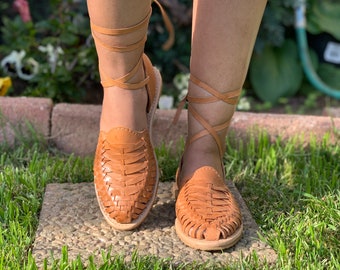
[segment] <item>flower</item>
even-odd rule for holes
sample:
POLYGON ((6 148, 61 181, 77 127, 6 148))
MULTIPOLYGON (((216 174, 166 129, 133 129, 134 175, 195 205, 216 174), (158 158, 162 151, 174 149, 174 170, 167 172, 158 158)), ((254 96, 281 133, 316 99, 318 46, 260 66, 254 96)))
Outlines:
POLYGON ((59 55, 65 54, 61 47, 54 47, 53 45, 49 44, 45 45, 47 46, 40 46, 38 47, 39 51, 47 53, 48 59, 49 65, 50 63, 51 72, 54 73, 57 65, 61 63, 58 63, 59 55))
POLYGON ((21 67, 22 61, 26 54, 25 51, 21 50, 20 52, 13 50, 10 54, 3 58, 0 64, 3 69, 4 69, 6 73, 15 75, 17 72, 18 67, 21 67))
POLYGON ((173 80, 174 85, 180 92, 179 97, 178 95, 179 100, 183 100, 187 95, 188 91, 190 74, 188 73, 186 74, 180 73, 176 75, 173 80))
POLYGON ((249 111, 251 107, 250 103, 246 97, 241 97, 237 105, 237 108, 238 110, 249 111))
POLYGON ((16 70, 19 77, 20 78, 24 80, 29 80, 31 79, 38 73, 39 69, 39 64, 36 60, 31 57, 22 61, 22 67, 16 70))
POLYGON ((39 63, 32 58, 24 59, 26 55, 26 52, 22 50, 20 52, 13 50, 9 55, 2 59, 1 63, 0 64, 7 74, 14 75, 16 74, 20 78, 24 80, 29 80, 31 79, 38 73, 39 69, 39 63))
POLYGON ((29 5, 27 1, 28 0, 15 0, 13 4, 14 8, 18 11, 23 21, 24 22, 28 22, 32 21, 32 18, 31 18, 29 5))
POLYGON ((166 95, 162 95, 159 100, 159 109, 172 109, 173 107, 174 101, 174 97, 172 96, 166 95))
POLYGON ((5 96, 8 90, 12 85, 12 82, 10 77, 2 77, 4 78, 0 78, 0 96, 5 96))
POLYGON ((188 93, 188 89, 183 89, 180 93, 178 97, 180 101, 184 99, 187 95, 188 93))
POLYGON ((180 73, 174 77, 173 82, 175 86, 179 91, 186 90, 188 89, 190 73, 186 74, 180 73))

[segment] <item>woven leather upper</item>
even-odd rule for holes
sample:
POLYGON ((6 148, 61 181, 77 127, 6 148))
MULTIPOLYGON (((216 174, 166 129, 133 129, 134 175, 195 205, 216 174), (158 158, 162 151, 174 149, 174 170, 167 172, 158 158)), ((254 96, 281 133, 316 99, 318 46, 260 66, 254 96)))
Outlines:
POLYGON ((185 182, 179 193, 176 203, 176 215, 180 222, 183 230, 187 235, 193 238, 202 240, 215 241, 228 238, 241 226, 242 221, 240 212, 237 203, 221 177, 214 168, 206 166, 197 170, 189 180, 185 182))
POLYGON ((156 182, 156 171, 157 167, 149 137, 148 131, 146 130, 139 132, 131 130, 127 128, 114 128, 108 133, 101 131, 99 137, 94 167, 95 184, 99 200, 107 215, 119 223, 130 223, 140 215, 146 207, 152 196, 156 182))

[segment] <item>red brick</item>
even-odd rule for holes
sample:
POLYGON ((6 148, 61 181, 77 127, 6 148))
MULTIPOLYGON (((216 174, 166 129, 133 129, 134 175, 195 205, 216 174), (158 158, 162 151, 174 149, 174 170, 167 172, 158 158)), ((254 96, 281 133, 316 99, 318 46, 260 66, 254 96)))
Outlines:
MULTIPOLYGON (((58 104, 52 109, 52 102, 50 99, 36 98, 6 98, 2 97, 0 100, 0 108, 4 117, 3 118, 0 137, 0 142, 4 141, 4 133, 13 143, 14 139, 14 134, 13 127, 23 126, 26 121, 30 122, 35 129, 46 137, 51 136, 50 142, 62 151, 79 155, 93 155, 96 147, 99 130, 99 125, 101 109, 101 105, 58 104), (51 130, 49 129, 51 120, 51 130)), ((266 131, 272 140, 280 137, 284 140, 297 136, 303 135, 303 139, 305 143, 309 142, 312 134, 317 140, 321 140, 326 133, 330 133, 330 141, 333 143, 338 143, 340 137, 334 131, 340 129, 340 118, 336 118, 327 116, 314 116, 292 115, 269 114, 236 112, 231 123, 229 131, 231 136, 248 140, 250 136, 257 137, 260 131, 266 131)), ((174 149, 176 148, 181 137, 185 138, 187 135, 187 111, 183 110, 177 123, 173 125, 173 120, 177 110, 158 110, 155 115, 153 133, 153 138, 156 146, 160 146, 163 142, 167 144, 171 142, 174 149)))
POLYGON ((334 144, 339 142, 339 136, 337 133, 340 128, 340 118, 335 118, 324 116, 293 115, 277 114, 249 113, 241 112, 236 112, 230 127, 230 132, 234 134, 236 137, 249 139, 249 136, 253 136, 257 137, 259 133, 263 131, 267 132, 272 141, 280 137, 285 141, 286 140, 293 137, 300 137, 306 145, 309 143, 313 137, 319 142, 328 133, 330 137, 330 142, 334 144))
POLYGON ((326 116, 328 116, 336 118, 340 118, 340 108, 330 107, 329 108, 325 108, 323 111, 323 115, 326 116))
POLYGON ((52 100, 47 98, 12 97, 0 97, 0 143, 6 142, 12 145, 17 138, 16 132, 21 136, 28 137, 32 135, 28 127, 28 124, 32 126, 35 131, 46 138, 49 136, 50 124, 50 116, 53 105, 52 100))
POLYGON ((72 153, 83 156, 88 155, 93 155, 96 147, 99 130, 99 124, 101 109, 101 105, 90 105, 68 104, 62 103, 57 105, 53 108, 51 122, 52 122, 51 137, 51 142, 59 149, 67 153, 72 153))

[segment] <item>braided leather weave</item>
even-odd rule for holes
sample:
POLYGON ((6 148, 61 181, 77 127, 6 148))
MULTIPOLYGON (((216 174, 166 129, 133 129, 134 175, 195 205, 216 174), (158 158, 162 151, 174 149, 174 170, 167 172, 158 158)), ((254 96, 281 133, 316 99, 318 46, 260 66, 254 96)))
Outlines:
MULTIPOLYGON (((148 102, 146 110, 147 122, 147 129, 142 131, 134 131, 130 129, 121 127, 113 128, 108 132, 100 131, 94 163, 94 179, 96 194, 102 213, 109 224, 117 230, 130 230, 140 225, 149 212, 155 199, 156 195, 159 175, 157 162, 151 141, 153 117, 159 100, 161 89, 161 77, 159 71, 152 67, 151 60, 142 52, 134 67, 124 76, 117 78, 111 78, 99 60, 99 67, 101 78, 101 83, 104 88, 117 87, 131 91, 141 89, 145 86, 148 96, 148 102), (130 82, 141 68, 145 71, 145 78, 139 82, 130 82)), ((151 14, 151 8, 143 20, 135 25, 117 29, 111 29, 94 24, 91 19, 91 29, 96 45, 107 53, 112 52, 123 53, 133 51, 144 46, 147 36, 147 27, 151 14), (128 44, 113 45, 106 39, 112 37, 120 37, 124 41, 125 35, 144 28, 146 34, 140 39, 128 44)), ((160 7, 166 28, 170 31, 169 39, 164 46, 168 50, 174 41, 174 34, 173 27, 167 15, 158 1, 154 0, 160 7)))
POLYGON ((194 173, 193 177, 185 183, 180 192, 176 202, 176 215, 181 225, 183 232, 187 235, 196 239, 212 241, 217 241, 221 239, 225 239, 234 234, 240 227, 242 223, 240 211, 236 202, 226 185, 214 168, 205 166, 199 169, 194 173))
POLYGON ((147 130, 139 132, 124 128, 114 128, 107 133, 102 131, 100 132, 94 166, 95 185, 99 203, 106 219, 114 220, 121 224, 125 224, 130 223, 137 219, 149 204, 153 202, 152 198, 156 188, 157 176, 157 166, 147 130))
MULTIPOLYGON (((224 175, 221 177, 214 167, 204 166, 196 170, 193 175, 182 181, 179 179, 182 162, 177 173, 176 180, 177 184, 184 183, 180 188, 178 197, 176 203, 176 232, 180 239, 186 244, 192 247, 204 250, 216 250, 230 247, 236 243, 242 235, 243 227, 241 215, 238 205, 224 182, 224 175)), ((190 81, 212 95, 205 97, 195 97, 187 95, 186 99, 188 102, 188 111, 201 125, 204 129, 190 137, 188 141, 189 145, 195 141, 207 135, 213 136, 215 142, 220 154, 222 169, 223 165, 224 146, 219 137, 218 132, 227 129, 230 123, 230 118, 220 125, 211 125, 208 120, 202 117, 197 109, 194 108, 193 103, 199 104, 212 103, 220 100, 231 105, 236 105, 240 93, 240 89, 223 93, 217 91, 191 74, 190 81)))

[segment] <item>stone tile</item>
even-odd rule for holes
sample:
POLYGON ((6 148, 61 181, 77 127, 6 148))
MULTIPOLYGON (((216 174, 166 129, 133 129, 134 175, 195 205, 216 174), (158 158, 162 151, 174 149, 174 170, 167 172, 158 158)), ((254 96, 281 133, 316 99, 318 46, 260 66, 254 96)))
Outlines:
POLYGON ((50 129, 50 115, 52 110, 53 104, 51 99, 45 98, 12 97, 0 97, 0 144, 5 142, 12 146, 18 136, 28 137, 33 136, 29 126, 31 126, 38 135, 43 135, 46 139, 49 135, 50 129))
MULTIPOLYGON (((95 151, 99 129, 99 125, 101 105, 58 104, 53 107, 53 103, 50 99, 40 98, 31 98, 21 97, 17 98, 9 97, 0 97, 0 110, 2 114, 0 125, 0 142, 6 141, 12 145, 15 140, 15 132, 19 130, 24 135, 28 133, 27 122, 31 123, 35 130, 46 137, 51 136, 50 142, 62 151, 82 156, 93 155, 95 151)), ((335 144, 339 139, 334 131, 340 128, 339 108, 329 108, 324 111, 324 116, 283 115, 277 114, 271 114, 236 112, 231 122, 229 132, 237 138, 241 138, 248 140, 250 136, 257 137, 260 131, 265 130, 273 141, 279 136, 285 140, 297 135, 302 137, 305 143, 308 143, 312 134, 317 140, 321 140, 326 133, 330 133, 330 141, 335 144)), ((172 123, 177 110, 157 110, 154 120, 153 139, 156 146, 160 146, 163 142, 167 144, 171 143, 173 149, 176 149, 180 139, 187 137, 187 111, 183 110, 178 119, 176 124, 172 123)))
POLYGON ((225 264, 233 260, 238 260, 241 255, 246 256, 255 250, 261 259, 273 263, 277 257, 274 251, 267 245, 259 240, 257 235, 258 227, 241 196, 232 182, 228 182, 228 185, 238 201, 243 215, 244 229, 243 238, 233 247, 220 252, 211 252, 194 250, 184 245, 177 237, 174 227, 175 213, 174 208, 175 202, 171 193, 172 183, 160 183, 157 200, 149 215, 141 226, 135 230, 126 232, 121 232, 113 230, 104 219, 97 203, 93 183, 65 184, 49 184, 46 189, 39 223, 33 247, 33 254, 38 265, 42 265, 44 257, 51 262, 51 251, 56 259, 60 258, 62 246, 67 246, 69 251, 69 258, 74 260, 79 254, 83 261, 87 261, 89 255, 93 254, 96 262, 101 262, 101 251, 110 252, 113 256, 119 254, 124 255, 126 260, 130 260, 133 251, 137 250, 140 255, 155 255, 161 258, 169 258, 176 262, 211 262, 225 264))

